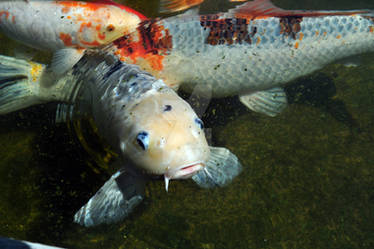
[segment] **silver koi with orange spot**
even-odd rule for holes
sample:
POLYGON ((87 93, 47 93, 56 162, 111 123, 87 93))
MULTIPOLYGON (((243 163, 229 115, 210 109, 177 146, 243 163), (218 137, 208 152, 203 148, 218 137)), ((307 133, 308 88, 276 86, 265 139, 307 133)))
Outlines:
POLYGON ((20 42, 37 49, 46 50, 56 52, 52 66, 55 72, 62 72, 67 70, 73 65, 82 57, 84 49, 95 47, 108 43, 123 35, 133 31, 141 21, 147 19, 143 15, 132 9, 118 4, 112 3, 108 0, 104 3, 99 3, 71 1, 2 1, 0 3, 0 31, 12 38, 20 42))
POLYGON ((338 59, 374 50, 374 12, 367 10, 339 11, 310 11, 284 10, 275 6, 268 0, 255 0, 240 5, 226 13, 207 15, 199 15, 192 10, 181 15, 143 23, 132 36, 126 36, 114 41, 111 47, 123 61, 137 64, 161 78, 170 86, 177 88, 183 84, 190 88, 197 84, 209 86, 214 96, 218 97, 239 95, 241 102, 254 111, 274 116, 281 112, 287 106, 287 99, 282 87, 288 82, 296 78, 310 73, 338 59))

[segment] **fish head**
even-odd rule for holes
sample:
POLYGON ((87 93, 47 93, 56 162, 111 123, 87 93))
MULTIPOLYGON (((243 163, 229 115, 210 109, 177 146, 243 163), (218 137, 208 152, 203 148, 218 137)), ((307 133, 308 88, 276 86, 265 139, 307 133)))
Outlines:
POLYGON ((120 5, 122 6, 107 6, 108 10, 103 9, 103 13, 98 15, 103 16, 101 25, 96 26, 96 39, 99 43, 103 44, 107 44, 111 42, 124 35, 127 35, 135 31, 137 27, 142 21, 146 19, 143 15, 130 8, 120 5))
POLYGON ((210 150, 203 129, 203 124, 189 104, 181 98, 170 88, 165 91, 160 91, 145 98, 130 110, 130 114, 133 116, 132 125, 128 134, 124 134, 120 146, 122 152, 147 174, 160 175, 164 175, 165 180, 174 179, 183 179, 191 177, 199 171, 203 169, 210 154, 210 150))

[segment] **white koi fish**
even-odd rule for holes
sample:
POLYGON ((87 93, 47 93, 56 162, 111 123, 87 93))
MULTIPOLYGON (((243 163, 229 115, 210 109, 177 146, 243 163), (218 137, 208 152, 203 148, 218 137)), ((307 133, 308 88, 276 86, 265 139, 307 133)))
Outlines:
MULTIPOLYGON (((241 102, 253 111, 275 116, 287 106, 287 97, 282 87, 289 81, 317 70, 334 61, 354 55, 374 50, 374 12, 370 10, 332 11, 318 11, 284 10, 275 6, 268 0, 255 0, 237 6, 226 13, 199 15, 192 10, 180 15, 168 18, 144 21, 135 32, 118 39, 109 46, 122 61, 137 64, 157 77, 162 79, 170 86, 176 89, 182 85, 192 88, 196 85, 204 85, 211 89, 214 97, 239 95, 241 102)), ((168 2, 186 2, 176 0, 168 2)))
POLYGON ((108 0, 104 0, 103 3, 91 2, 67 1, 44 1, 4 0, 0 0, 0 31, 12 38, 18 41, 34 48, 43 50, 54 51, 55 53, 52 63, 52 67, 55 72, 63 72, 67 70, 77 62, 83 55, 84 49, 95 47, 108 43, 134 30, 137 25, 147 17, 132 9, 108 0))
POLYGON ((88 202, 75 214, 75 222, 87 226, 116 222, 127 216, 142 200, 144 195, 144 182, 147 175, 164 176, 167 190, 170 179, 180 179, 191 178, 202 187, 222 186, 230 182, 240 171, 241 167, 235 155, 225 148, 209 147, 204 134, 202 123, 188 103, 183 100, 160 80, 143 71, 137 66, 124 63, 110 53, 87 51, 85 56, 66 74, 56 80, 54 76, 44 65, 4 56, 0 56, 0 115, 15 111, 33 105, 54 101, 63 103, 58 112, 58 120, 67 115, 70 120, 88 118, 93 121, 96 131, 118 156, 116 164, 121 167, 88 202))

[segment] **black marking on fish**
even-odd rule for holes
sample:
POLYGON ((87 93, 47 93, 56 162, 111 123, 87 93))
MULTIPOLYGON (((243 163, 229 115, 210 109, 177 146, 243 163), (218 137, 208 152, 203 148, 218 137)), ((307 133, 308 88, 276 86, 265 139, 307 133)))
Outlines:
POLYGON ((301 25, 300 24, 302 21, 303 17, 301 16, 287 16, 279 18, 280 26, 281 27, 280 34, 283 34, 287 36, 291 36, 295 41, 297 33, 299 33, 301 29, 301 25))
POLYGON ((112 74, 121 68, 122 64, 122 62, 121 61, 117 61, 116 63, 112 65, 108 71, 107 71, 103 77, 103 80, 107 80, 112 74))
POLYGON ((164 108, 163 112, 164 110, 164 112, 171 111, 172 110, 172 106, 170 105, 165 105, 164 108))
POLYGON ((196 119, 194 120, 197 125, 202 129, 204 128, 204 125, 202 120, 198 118, 194 118, 196 119))
POLYGON ((257 32, 257 27, 253 26, 251 32, 248 32, 248 28, 250 20, 242 18, 232 18, 218 19, 217 16, 206 15, 200 17, 200 25, 206 30, 208 27, 210 30, 209 34, 205 42, 211 45, 220 45, 227 44, 227 45, 247 43, 252 45, 252 39, 257 32))
POLYGON ((149 140, 149 136, 147 132, 143 131, 139 133, 138 132, 137 138, 137 140, 136 138, 138 144, 140 145, 138 146, 141 146, 143 150, 147 150, 148 148, 149 140))

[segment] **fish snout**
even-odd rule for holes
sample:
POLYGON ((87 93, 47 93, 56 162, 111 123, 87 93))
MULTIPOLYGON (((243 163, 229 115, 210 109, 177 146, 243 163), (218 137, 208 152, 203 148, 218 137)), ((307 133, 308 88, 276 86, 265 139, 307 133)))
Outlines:
POLYGON ((185 165, 175 169, 170 169, 165 172, 165 177, 169 179, 186 179, 191 177, 204 168, 204 164, 202 162, 199 162, 188 165, 185 165))
POLYGON ((165 187, 166 191, 168 191, 169 181, 172 179, 186 179, 191 177, 201 170, 203 170, 205 165, 201 162, 198 162, 187 165, 184 165, 180 167, 176 168, 170 168, 166 171, 164 175, 165 187))

